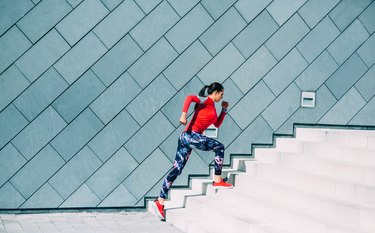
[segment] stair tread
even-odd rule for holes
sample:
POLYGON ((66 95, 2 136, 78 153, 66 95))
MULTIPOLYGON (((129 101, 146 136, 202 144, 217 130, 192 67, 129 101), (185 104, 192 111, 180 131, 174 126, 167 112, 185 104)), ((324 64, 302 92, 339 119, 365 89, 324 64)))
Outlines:
POLYGON ((302 170, 303 169, 298 169, 286 166, 286 165, 274 163, 259 161, 254 161, 254 163, 261 164, 267 166, 272 166, 287 170, 288 170, 299 173, 306 174, 313 176, 316 176, 321 178, 330 179, 330 180, 342 182, 349 183, 356 185, 361 186, 372 188, 375 188, 375 184, 373 185, 366 183, 350 180, 349 180, 334 176, 330 176, 325 174, 320 174, 315 172, 302 170))
MULTIPOLYGON (((338 150, 338 152, 343 152, 341 151, 348 152, 352 152, 353 154, 353 151, 358 152, 362 152, 364 155, 360 154, 362 153, 357 153, 356 156, 360 157, 365 155, 365 156, 369 154, 373 154, 375 151, 375 149, 371 148, 357 147, 349 146, 328 142, 317 142, 305 141, 301 141, 304 145, 305 146, 316 147, 320 149, 322 148, 334 150, 338 150)), ((322 153, 326 153, 328 152, 324 152, 322 153)))
POLYGON ((235 169, 227 169, 223 168, 222 171, 223 172, 227 172, 236 173, 241 174, 239 173, 244 173, 244 171, 242 171, 235 169))
MULTIPOLYGON (((295 187, 295 186, 284 184, 261 177, 253 174, 247 173, 246 176, 248 176, 254 179, 263 183, 263 184, 267 184, 273 187, 284 188, 286 188, 302 195, 306 195, 310 196, 314 198, 321 198, 325 200, 353 207, 358 208, 369 210, 374 210, 375 212, 375 206, 364 205, 364 204, 352 201, 350 201, 337 197, 326 194, 319 193, 317 192, 307 191, 303 189, 295 187)), ((243 187, 238 187, 238 189, 248 190, 257 193, 255 189, 255 191, 247 189, 243 187)), ((260 195, 265 195, 263 194, 259 193, 260 195)))
MULTIPOLYGON (((251 214, 251 212, 248 212, 244 213, 236 207, 226 205, 222 211, 223 213, 227 213, 231 214, 231 216, 241 221, 251 224, 251 225, 261 229, 266 230, 267 233, 298 233, 301 231, 296 229, 291 229, 290 227, 279 225, 281 224, 262 218, 255 214, 251 214)), ((202 197, 202 199, 201 200, 197 199, 192 200, 200 203, 200 205, 204 205, 214 209, 218 207, 222 203, 217 200, 210 198, 206 196, 207 197, 202 197)))
POLYGON ((187 195, 196 195, 203 194, 195 190, 189 189, 183 188, 185 189, 179 189, 178 188, 171 190, 171 191, 179 193, 183 193, 187 195))
POLYGON ((199 214, 194 213, 193 210, 186 208, 181 208, 177 209, 172 209, 167 211, 166 214, 166 221, 171 224, 173 225, 173 222, 169 221, 172 215, 182 218, 185 223, 189 225, 194 224, 199 226, 204 229, 203 232, 208 233, 227 233, 228 231, 227 229, 223 229, 222 225, 218 224, 215 224, 212 220, 212 219, 206 217, 199 214), (210 229, 205 229, 208 227, 210 229))
MULTIPOLYGON (((374 169, 375 171, 375 165, 363 164, 353 161, 337 160, 330 158, 326 158, 322 156, 313 155, 307 154, 300 152, 301 153, 292 152, 278 151, 274 151, 275 153, 279 153, 280 156, 298 156, 307 158, 315 160, 320 161, 327 163, 333 163, 341 165, 351 166, 360 167, 367 169, 374 169)), ((254 161, 260 161, 261 154, 257 156, 256 152, 254 161)), ((375 160, 375 155, 374 158, 375 160)))
MULTIPOLYGON (((268 230, 264 232, 271 233, 297 233, 297 231, 292 231, 289 229, 287 229, 278 224, 274 223, 270 221, 266 221, 262 219, 256 218, 251 218, 244 216, 239 216, 238 215, 234 217, 242 221, 244 221, 250 223, 256 227, 264 230, 268 230)), ((207 217, 195 212, 193 212, 193 210, 189 208, 185 208, 186 212, 187 213, 183 213, 183 211, 179 210, 177 210, 181 215, 186 216, 183 214, 187 214, 194 215, 194 218, 199 220, 202 219, 206 219, 204 220, 206 221, 202 223, 205 224, 210 223, 216 219, 210 217, 210 216, 207 217)), ((206 198, 208 198, 207 196, 203 196, 201 197, 195 197, 189 198, 189 202, 190 201, 192 200, 201 202, 202 205, 206 205, 210 206, 211 204, 209 202, 205 202, 206 198)), ((219 225, 219 226, 214 228, 222 230, 221 232, 228 232, 228 229, 223 229, 223 225, 219 225)), ((231 213, 235 213, 235 209, 232 208, 228 211, 231 211, 231 213)), ((218 232, 216 231, 211 231, 214 232, 218 232)), ((209 201, 211 200, 213 199, 209 199, 209 201)), ((168 222, 168 217, 167 220, 168 222)))
POLYGON ((347 129, 341 128, 343 129, 333 128, 324 128, 306 127, 302 127, 298 126, 296 129, 297 133, 299 132, 297 131, 320 131, 334 133, 350 133, 361 134, 365 134, 371 136, 375 136, 375 130, 371 129, 347 129))
MULTIPOLYGON (((318 169, 320 164, 324 165, 325 166, 340 166, 341 168, 348 169, 356 169, 365 172, 365 171, 370 172, 368 171, 373 172, 375 173, 375 166, 360 164, 352 162, 347 161, 343 161, 325 158, 314 156, 302 154, 290 153, 283 153, 279 155, 284 158, 289 159, 288 158, 293 160, 299 162, 303 160, 307 161, 307 163, 315 163, 319 166, 314 169, 318 169)), ((300 164, 297 166, 293 164, 289 164, 289 162, 284 163, 280 161, 278 164, 288 167, 290 166, 296 168, 296 170, 303 170, 306 168, 302 167, 299 169, 300 164)), ((332 173, 326 174, 324 169, 323 169, 322 173, 327 175, 328 176, 337 177, 337 176, 330 174, 332 173)), ((365 183, 367 182, 363 179, 365 178, 365 174, 363 172, 362 177, 363 181, 365 183)), ((315 166, 311 166, 312 169, 315 166)), ((302 166, 304 165, 303 163, 302 166)), ((315 171, 310 171, 313 172, 315 171)))
POLYGON ((184 206, 184 203, 179 203, 176 201, 175 200, 174 195, 175 197, 176 193, 179 193, 179 195, 183 195, 184 196, 183 199, 190 196, 204 195, 200 192, 195 190, 189 189, 171 189, 170 198, 170 200, 166 200, 165 202, 166 206, 165 207, 166 209, 173 208, 179 208, 184 206))
MULTIPOLYGON (((333 222, 319 216, 305 212, 294 206, 287 203, 281 202, 272 198, 252 192, 250 191, 238 189, 228 190, 227 191, 232 193, 235 197, 246 196, 246 199, 258 203, 263 203, 263 205, 267 205, 276 208, 282 209, 285 211, 291 212, 297 216, 302 216, 317 223, 327 226, 329 226, 335 229, 342 230, 350 230, 347 232, 366 233, 371 233, 368 231, 364 230, 357 227, 345 225, 335 222, 333 222)), ((240 208, 243 210, 245 210, 243 206, 239 205, 240 206, 232 206, 230 207, 226 206, 225 209, 234 208, 240 208)), ((247 215, 249 215, 253 212, 249 211, 251 212, 246 212, 247 215)), ((222 200, 228 202, 228 201, 223 198, 222 200)), ((218 202, 217 200, 214 201, 218 202)))
MULTIPOLYGON (((317 146, 317 145, 325 147, 325 146, 332 147, 337 148, 335 149, 352 150, 365 150, 371 152, 375 152, 375 148, 373 147, 363 146, 359 146, 347 144, 342 143, 344 142, 339 143, 331 141, 309 141, 304 139, 294 138, 288 138, 288 143, 297 143, 301 145, 302 146, 308 145, 313 146, 317 146)), ((285 152, 284 147, 280 147, 281 144, 287 142, 283 141, 278 143, 280 148, 279 149, 277 143, 275 143, 276 147, 271 148, 277 151, 285 152)))
POLYGON ((300 164, 295 164, 275 163, 267 161, 263 161, 259 160, 255 163, 267 164, 271 164, 278 167, 282 167, 288 169, 296 171, 301 171, 307 173, 333 178, 340 180, 344 180, 349 181, 360 184, 365 184, 372 187, 372 181, 374 178, 370 176, 375 173, 375 168, 365 168, 358 166, 342 165, 335 163, 327 163, 323 162, 323 166, 330 166, 333 168, 340 166, 341 170, 339 174, 332 169, 327 169, 327 167, 321 168, 318 173, 319 168, 314 166, 313 162, 315 163, 319 163, 322 161, 316 161, 310 160, 310 167, 306 167, 306 165, 301 166, 300 164), (342 169, 345 169, 349 171, 354 171, 351 173, 343 173, 342 169))

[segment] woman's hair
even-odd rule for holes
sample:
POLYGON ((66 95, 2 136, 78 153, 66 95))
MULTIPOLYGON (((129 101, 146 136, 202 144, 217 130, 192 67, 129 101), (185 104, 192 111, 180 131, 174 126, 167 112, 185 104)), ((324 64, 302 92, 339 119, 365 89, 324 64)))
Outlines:
POLYGON ((208 86, 207 85, 203 87, 200 91, 198 95, 202 97, 205 97, 205 92, 208 87, 207 94, 208 92, 208 96, 209 95, 216 91, 220 92, 223 91, 224 87, 222 86, 223 85, 217 82, 215 82, 213 83, 208 86))

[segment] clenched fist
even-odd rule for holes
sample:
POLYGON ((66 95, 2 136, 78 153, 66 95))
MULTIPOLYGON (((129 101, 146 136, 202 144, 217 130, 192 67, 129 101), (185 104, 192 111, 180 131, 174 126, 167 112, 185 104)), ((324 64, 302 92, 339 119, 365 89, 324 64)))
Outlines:
POLYGON ((221 106, 222 104, 222 108, 227 109, 228 109, 229 103, 225 101, 222 101, 221 106))
POLYGON ((180 118, 180 122, 182 125, 186 125, 187 124, 187 120, 186 117, 187 113, 183 112, 182 113, 182 114, 180 118))

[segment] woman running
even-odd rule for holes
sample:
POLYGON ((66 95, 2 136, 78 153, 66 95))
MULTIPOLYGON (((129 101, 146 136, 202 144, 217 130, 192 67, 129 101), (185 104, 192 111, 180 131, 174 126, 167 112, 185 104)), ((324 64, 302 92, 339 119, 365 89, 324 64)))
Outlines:
POLYGON ((196 148, 205 151, 211 151, 215 152, 215 172, 213 184, 213 187, 218 188, 232 188, 233 186, 222 179, 221 175, 225 148, 223 144, 202 134, 211 124, 218 128, 222 123, 225 117, 228 107, 228 102, 222 101, 222 110, 218 118, 216 111, 215 103, 222 100, 224 93, 224 87, 219 83, 215 82, 208 86, 204 86, 199 93, 199 97, 195 95, 186 96, 183 107, 180 119, 180 123, 187 126, 179 137, 177 150, 174 164, 172 169, 165 179, 163 183, 159 198, 151 203, 156 214, 163 220, 165 219, 164 210, 164 202, 168 197, 168 192, 174 181, 181 173, 188 160, 193 148, 196 148), (187 113, 191 102, 196 102, 195 112, 191 121, 187 125, 187 113), (207 88, 208 97, 205 97, 205 92, 207 88))

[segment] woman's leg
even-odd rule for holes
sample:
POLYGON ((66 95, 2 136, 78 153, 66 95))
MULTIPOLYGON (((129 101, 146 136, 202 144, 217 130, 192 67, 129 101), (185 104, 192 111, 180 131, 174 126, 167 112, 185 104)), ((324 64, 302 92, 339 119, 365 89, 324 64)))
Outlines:
POLYGON ((189 141, 189 144, 191 148, 195 148, 206 151, 211 151, 215 152, 215 160, 214 158, 215 164, 214 162, 215 168, 215 174, 216 178, 221 178, 221 175, 224 158, 224 154, 225 148, 223 144, 216 140, 208 137, 204 135, 196 133, 193 132, 189 141))
POLYGON ((192 148, 196 148, 207 151, 214 151, 215 153, 215 157, 214 161, 215 169, 213 187, 216 188, 233 188, 233 185, 224 181, 221 176, 224 158, 224 154, 225 148, 223 144, 216 140, 200 134, 196 134, 191 137, 195 139, 190 141, 190 145, 192 148))
POLYGON ((190 156, 192 149, 187 146, 189 145, 184 145, 184 144, 181 140, 182 137, 185 142, 184 135, 185 137, 184 132, 180 137, 178 141, 178 146, 177 150, 174 164, 172 169, 163 182, 162 188, 159 197, 159 201, 162 205, 164 201, 168 196, 168 192, 171 186, 175 180, 181 173, 187 162, 190 156))
POLYGON ((224 154, 225 148, 223 144, 218 141, 201 134, 196 133, 192 132, 183 132, 179 138, 178 142, 178 146, 176 154, 174 165, 171 171, 163 182, 162 188, 159 196, 159 200, 160 204, 163 204, 165 199, 168 197, 168 192, 175 179, 180 175, 185 165, 191 154, 192 148, 195 148, 206 151, 211 151, 215 152, 215 181, 217 182, 221 180, 221 175, 224 158, 224 154))

